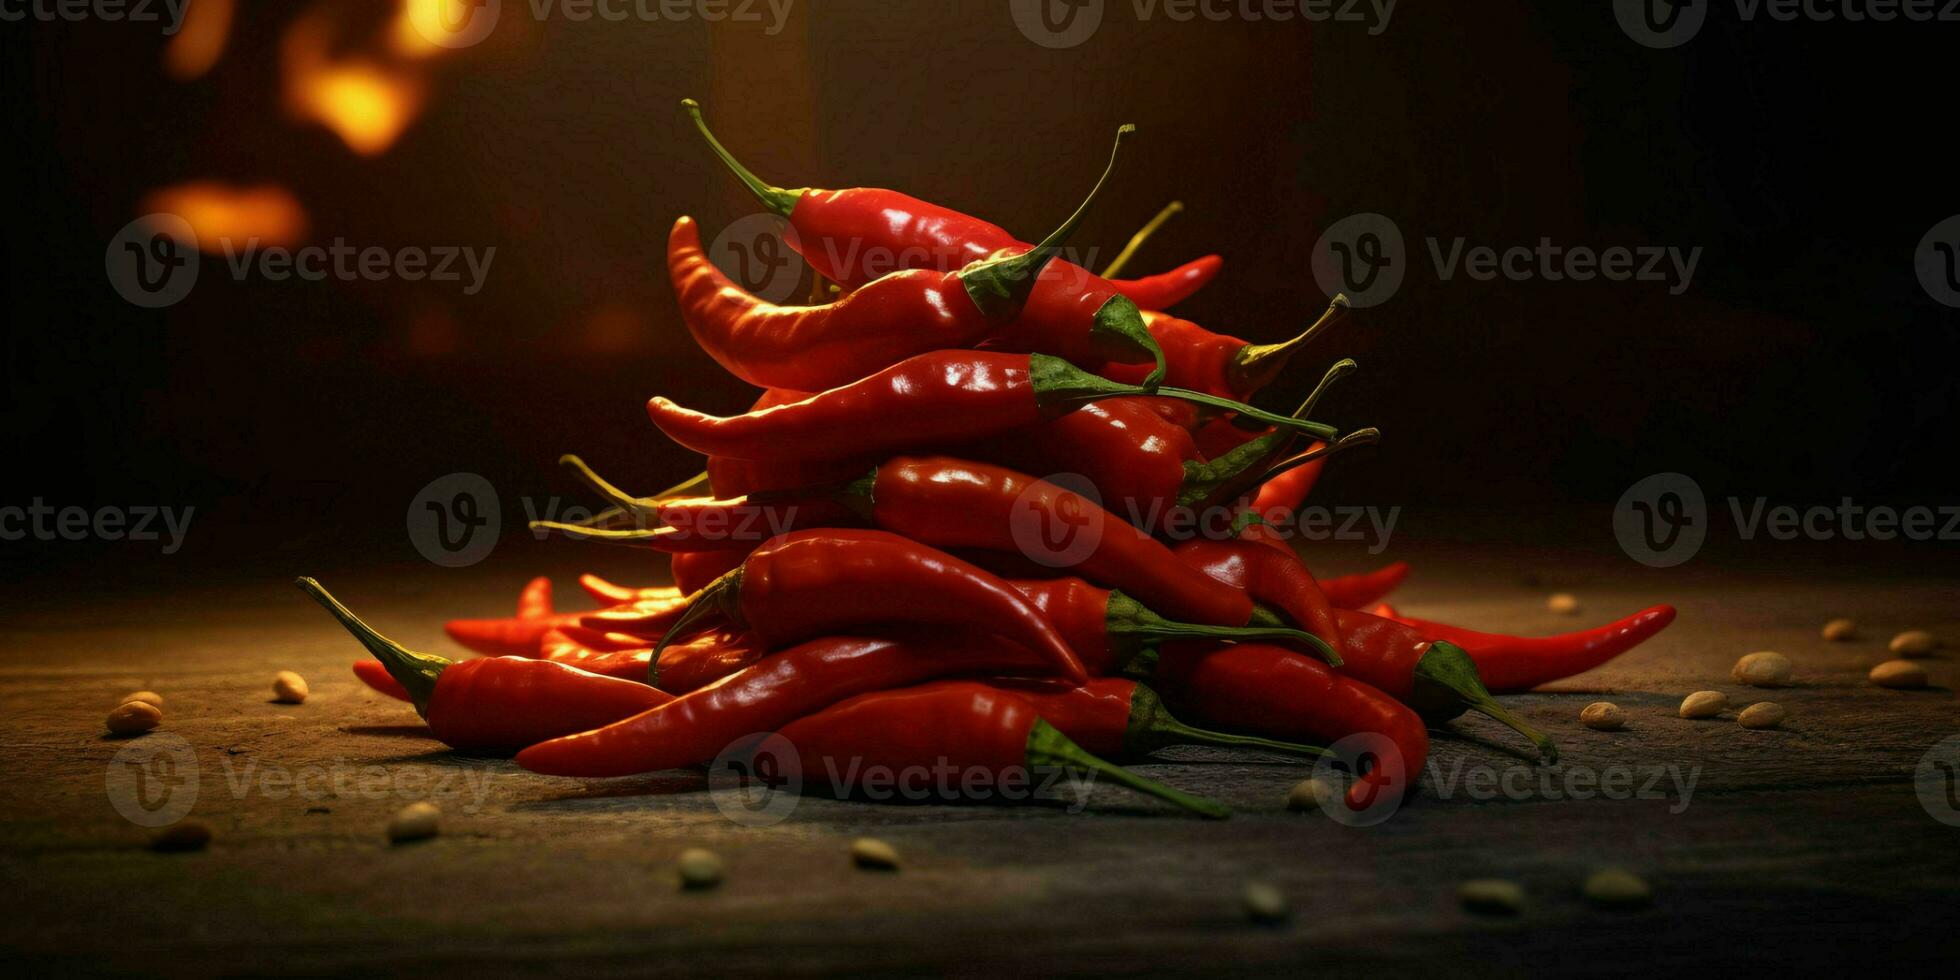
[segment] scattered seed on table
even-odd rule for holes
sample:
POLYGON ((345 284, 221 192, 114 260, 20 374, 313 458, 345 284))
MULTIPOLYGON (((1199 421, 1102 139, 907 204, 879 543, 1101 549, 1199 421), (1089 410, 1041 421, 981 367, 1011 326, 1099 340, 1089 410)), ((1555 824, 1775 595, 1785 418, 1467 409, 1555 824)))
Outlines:
POLYGON ((276 701, 281 703, 296 704, 303 703, 309 695, 309 689, 306 680, 300 675, 291 671, 280 671, 275 675, 273 686, 276 701))
POLYGON ((154 705, 143 701, 127 701, 114 709, 107 715, 106 724, 109 733, 117 735, 133 735, 149 731, 160 725, 163 717, 161 710, 154 705))
POLYGON ((1595 702, 1584 708, 1580 714, 1580 720, 1586 727, 1602 731, 1612 731, 1622 729, 1626 719, 1624 711, 1618 705, 1608 702, 1595 702))
POLYGON ((1469 911, 1490 915, 1516 915, 1522 911, 1524 904, 1524 896, 1522 888, 1514 882, 1501 879, 1477 879, 1464 882, 1458 888, 1457 896, 1462 906, 1469 911))
POLYGON ((1284 895, 1274 885, 1258 882, 1253 882, 1245 885, 1242 891, 1241 901, 1244 912, 1251 921, 1264 924, 1274 924, 1283 922, 1290 917, 1290 907, 1284 895))
POLYGON ((1729 706, 1726 695, 1718 691, 1706 690, 1692 693, 1683 700, 1679 707, 1679 717, 1686 719, 1704 719, 1716 717, 1729 706))
POLYGON ((1846 618, 1838 618, 1828 622, 1822 627, 1821 636, 1828 641, 1843 641, 1851 639, 1855 636, 1856 625, 1853 620, 1846 618))
POLYGON ((1924 630, 1912 630, 1897 634, 1890 642, 1889 647, 1890 652, 1905 657, 1920 657, 1928 655, 1939 646, 1939 640, 1931 633, 1924 630))
POLYGON ((850 850, 851 858, 858 868, 878 870, 896 870, 900 863, 899 855, 890 844, 875 838, 859 838, 853 841, 850 850))
POLYGON ((161 695, 153 691, 141 690, 129 694, 122 698, 119 704, 124 704, 134 701, 138 701, 150 704, 160 710, 164 705, 164 700, 161 695))
POLYGON ((180 852, 202 850, 209 844, 213 835, 211 828, 203 822, 195 819, 183 819, 154 833, 148 843, 151 850, 163 852, 180 852))
POLYGON ((1296 783, 1290 790, 1287 797, 1287 809, 1295 811, 1309 811, 1321 809, 1328 800, 1338 798, 1339 794, 1325 779, 1310 778, 1296 783))
POLYGON ((1743 709, 1738 715, 1738 724, 1747 729, 1762 730, 1778 728, 1787 717, 1787 710, 1779 704, 1772 702, 1758 702, 1743 709))
POLYGON ((1898 659, 1877 664, 1869 673, 1869 679, 1881 687, 1905 689, 1925 687, 1928 681, 1928 675, 1922 666, 1910 660, 1898 659))
POLYGON ((1775 687, 1788 685, 1793 672, 1793 666, 1788 657, 1774 651, 1759 651, 1747 655, 1739 659, 1732 669, 1732 678, 1735 682, 1751 686, 1764 687, 1775 687))
POLYGON ((1632 908, 1647 905, 1651 900, 1651 889, 1647 882, 1638 876, 1621 869, 1602 869, 1589 876, 1584 884, 1583 891, 1586 898, 1595 905, 1605 908, 1632 908))
POLYGON ((387 829, 390 842, 399 843, 435 837, 439 832, 440 810, 433 802, 418 801, 402 808, 391 820, 387 829))
POLYGON ((1579 600, 1573 595, 1569 593, 1555 593, 1547 599, 1547 609, 1555 614, 1568 615, 1576 614, 1580 608, 1579 600))
POLYGON ((692 890, 707 889, 720 885, 724 875, 724 863, 718 855, 704 848, 693 847, 682 850, 677 859, 677 867, 683 887, 692 890))

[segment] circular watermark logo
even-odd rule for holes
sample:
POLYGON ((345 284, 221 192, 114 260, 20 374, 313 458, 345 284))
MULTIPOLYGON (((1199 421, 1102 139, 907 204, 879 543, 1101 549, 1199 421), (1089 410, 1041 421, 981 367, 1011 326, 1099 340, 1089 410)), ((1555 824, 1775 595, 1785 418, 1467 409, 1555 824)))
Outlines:
POLYGON ((799 754, 792 743, 775 733, 755 733, 734 742, 711 762, 707 773, 711 800, 719 812, 733 823, 749 827, 768 827, 786 820, 799 803, 802 787, 802 774, 799 754))
POLYGON ((152 732, 122 747, 111 759, 105 777, 106 796, 117 813, 138 826, 156 828, 175 823, 190 813, 198 797, 199 764, 194 749, 186 739, 168 732, 152 732))
POLYGON ((1614 533, 1623 551, 1636 561, 1653 568, 1673 567, 1688 561, 1698 552, 1706 537, 1709 523, 1706 500, 1697 482, 1683 474, 1670 472, 1651 475, 1635 483, 1622 495, 1613 512, 1614 533))
POLYGON ((1960 827, 1960 735, 1953 735, 1937 743, 1922 756, 1915 770, 1915 790, 1924 809, 1936 820, 1948 826, 1960 827))
POLYGON ((481 561, 492 551, 498 539, 500 528, 500 503, 494 488, 487 479, 478 474, 465 472, 448 474, 429 483, 411 501, 407 513, 408 534, 417 551, 434 564, 446 567, 465 567, 481 561))
POLYGON ((481 42, 494 30, 500 15, 501 0, 429 0, 409 4, 408 15, 410 23, 419 36, 437 46, 453 49, 467 48, 481 42))
POLYGON ((1954 215, 1936 224, 1921 240, 1915 252, 1915 271, 1924 289, 1936 301, 1949 307, 1960 308, 1960 215, 1954 215))
POLYGON ((199 268, 196 233, 185 219, 175 213, 159 212, 140 217, 128 223, 111 239, 105 252, 105 267, 110 284, 126 301, 143 308, 163 308, 181 301, 195 285, 199 268))
POLYGON ((1401 801, 1413 788, 1407 784, 1412 775, 1406 770, 1400 750, 1389 737, 1378 733, 1361 732, 1336 740, 1315 763, 1312 777, 1337 790, 1327 794, 1319 801, 1322 811, 1338 823, 1353 827, 1373 826, 1389 819, 1399 808, 1401 801))
POLYGON ((1036 44, 1050 49, 1066 49, 1080 45, 1091 37, 1099 27, 1103 16, 1104 0, 1008 0, 1011 16, 1021 33, 1036 44))
POLYGON ((759 213, 743 217, 724 228, 709 245, 706 255, 713 263, 745 290, 771 303, 780 303, 793 296, 802 279, 800 261, 791 245, 791 238, 795 233, 787 220, 772 213, 759 213))
POLYGON ((1079 474, 1061 472, 1030 483, 1017 495, 1009 515, 1010 535, 1021 553, 1032 561, 1049 568, 1065 568, 1077 566, 1088 559, 1099 545, 1106 516, 1097 513, 1101 508, 1101 499, 1092 480, 1079 474))
POLYGON ((1697 35, 1706 20, 1708 0, 1614 0, 1614 14, 1622 29, 1632 40, 1644 46, 1656 49, 1670 49, 1686 43, 1697 35))
POLYGON ((1386 216, 1376 213, 1365 213, 1346 217, 1334 223, 1316 241, 1312 255, 1312 269, 1317 283, 1327 295, 1345 293, 1352 307, 1365 308, 1385 302, 1397 292, 1405 277, 1407 264, 1404 239, 1398 225, 1386 216))

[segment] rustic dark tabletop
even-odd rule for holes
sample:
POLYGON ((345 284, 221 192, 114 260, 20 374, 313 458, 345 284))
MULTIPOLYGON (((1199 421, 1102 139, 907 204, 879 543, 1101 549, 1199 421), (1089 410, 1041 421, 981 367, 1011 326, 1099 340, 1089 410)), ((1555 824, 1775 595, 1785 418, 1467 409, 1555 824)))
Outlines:
MULTIPOLYGON (((410 708, 366 691, 347 671, 359 649, 280 575, 125 594, 17 594, 0 632, 0 700, 9 768, 0 786, 0 948, 7 959, 50 968, 149 973, 502 971, 570 974, 664 972, 1265 972, 1280 966, 1433 966, 1466 972, 1622 971, 1646 964, 1709 968, 1774 960, 1805 968, 1951 960, 1960 894, 1960 817, 1916 791, 1915 770, 1960 762, 1959 727, 1950 650, 1927 661, 1935 687, 1917 693, 1877 689, 1864 678, 1896 631, 1917 627, 1960 638, 1956 581, 1881 553, 1863 565, 1699 562, 1661 573, 1624 560, 1520 548, 1403 553, 1419 570, 1397 600, 1407 612, 1500 630, 1549 633, 1672 600, 1681 619, 1657 640, 1605 668, 1514 701, 1517 712, 1561 742, 1563 765, 1537 769, 1503 728, 1474 716, 1438 732, 1419 798, 1381 825, 1354 829, 1283 803, 1308 767, 1272 756, 1189 750, 1138 765, 1139 772, 1233 805, 1229 822, 1198 821, 1110 786, 1096 789, 1086 807, 885 805, 805 797, 780 824, 750 827, 724 817, 696 772, 588 782, 532 776, 504 760, 456 757, 428 738, 410 708), (149 832, 117 813, 118 752, 168 734, 195 757, 192 813, 217 834, 204 852, 160 855, 144 847, 149 832), (1682 696, 1707 688, 1787 706, 1790 720, 1777 732, 1675 717, 1682 696), (121 694, 148 687, 168 698, 163 729, 133 741, 104 738, 101 719, 121 694), (1580 883, 1598 867, 1627 867, 1654 885, 1649 909, 1614 912, 1588 906, 1580 883), (1755 649, 1781 650, 1796 662, 1795 687, 1759 692, 1729 682, 1732 661, 1755 649), (1515 918, 1470 914, 1455 899, 1460 882, 1490 876, 1520 883, 1527 905, 1515 918), (443 806, 443 834, 415 845, 389 846, 383 828, 399 806, 426 797, 443 806), (727 859, 726 883, 708 892, 679 890, 672 859, 685 846, 709 847, 727 859), (1249 923, 1239 894, 1253 880, 1277 886, 1294 911, 1282 926, 1249 923), (856 871, 846 853, 865 834, 889 841, 904 857, 897 874, 856 871), (1600 734, 1577 725, 1579 709, 1604 696, 1627 709, 1626 730, 1600 734), (313 689, 303 706, 270 703, 271 675, 299 670, 313 689), (1818 627, 1836 615, 1860 621, 1859 640, 1827 644, 1818 627), (1551 590, 1575 592, 1585 607, 1575 619, 1545 610, 1551 590)), ((426 567, 323 580, 374 624, 417 649, 454 654, 439 627, 451 615, 502 615, 523 576, 506 567, 449 572, 426 567)), ((1334 571, 1366 567, 1368 555, 1341 553, 1334 571)), ((558 577, 561 598, 574 593, 570 563, 558 577)))

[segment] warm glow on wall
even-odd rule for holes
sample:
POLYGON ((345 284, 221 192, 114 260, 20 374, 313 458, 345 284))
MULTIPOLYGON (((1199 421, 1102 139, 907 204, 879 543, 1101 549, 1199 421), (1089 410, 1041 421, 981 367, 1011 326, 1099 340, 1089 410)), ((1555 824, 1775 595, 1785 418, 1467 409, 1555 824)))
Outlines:
POLYGON ((170 77, 182 81, 198 78, 210 70, 224 52, 234 12, 234 0, 193 0, 186 9, 182 26, 166 47, 164 55, 164 69, 170 77))

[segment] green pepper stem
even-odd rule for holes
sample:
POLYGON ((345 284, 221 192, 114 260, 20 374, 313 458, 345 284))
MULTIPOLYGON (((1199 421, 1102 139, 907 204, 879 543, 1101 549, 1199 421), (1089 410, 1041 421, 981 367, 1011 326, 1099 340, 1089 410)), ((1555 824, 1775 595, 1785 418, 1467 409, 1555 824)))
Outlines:
POLYGON ((1271 383, 1284 369, 1292 357, 1320 334, 1343 318, 1350 310, 1350 302, 1344 294, 1336 294, 1325 311, 1304 332, 1289 340, 1275 344, 1249 345, 1236 352, 1227 367, 1227 384, 1232 391, 1243 396, 1260 389, 1271 383))
POLYGON ((1125 124, 1118 129, 1106 168, 1088 196, 1062 225, 1028 251, 1018 254, 985 259, 970 264, 960 271, 959 277, 969 296, 984 315, 991 319, 1006 320, 1018 315, 1041 272, 1086 215, 1111 176, 1122 144, 1137 128, 1131 124, 1125 124))
POLYGON ((1145 754, 1166 747, 1189 744, 1256 749, 1315 759, 1325 755, 1327 751, 1321 747, 1205 730, 1188 725, 1175 717, 1164 704, 1160 696, 1145 684, 1138 683, 1132 695, 1132 707, 1124 741, 1126 750, 1138 754, 1145 754))
POLYGON ((528 523, 528 529, 535 531, 558 531, 576 539, 588 539, 616 543, 629 544, 658 540, 669 528, 634 528, 626 529, 597 526, 592 522, 579 523, 537 520, 528 523))
POLYGON ((1358 364, 1352 358, 1344 358, 1331 366, 1310 394, 1292 414, 1297 418, 1304 418, 1308 417, 1326 392, 1336 382, 1358 369, 1358 364))
POLYGON ((1379 443, 1381 434, 1377 428, 1369 427, 1349 433, 1335 440, 1277 463, 1263 474, 1260 482, 1266 482, 1289 470, 1321 458, 1354 448, 1379 443))
POLYGON ((1184 206, 1181 201, 1173 200, 1163 207, 1156 215, 1131 237, 1126 245, 1112 261, 1098 274, 1105 279, 1114 278, 1127 264, 1138 250, 1170 219, 1184 210, 1184 206))
POLYGON ((412 652, 380 634, 348 609, 311 577, 300 577, 295 580, 296 585, 319 603, 385 667, 390 675, 408 692, 418 712, 426 716, 428 706, 442 672, 451 665, 451 661, 435 656, 412 652))
POLYGON ((1281 415, 1252 407, 1236 401, 1205 393, 1176 387, 1162 387, 1153 392, 1138 392, 1174 398, 1238 413, 1243 416, 1273 425, 1294 429, 1323 441, 1334 441, 1338 436, 1338 430, 1328 425, 1281 415))
POLYGON ((746 626, 740 614, 739 599, 744 570, 739 567, 719 577, 688 598, 686 610, 674 620, 658 641, 649 658, 649 685, 658 687, 660 655, 675 639, 698 632, 698 627, 711 621, 717 615, 738 629, 746 626))
POLYGON ((1157 798, 1207 818, 1224 819, 1232 812, 1221 804, 1165 786, 1090 754, 1044 720, 1035 719, 1028 736, 1025 761, 1028 768, 1060 767, 1086 771, 1142 794, 1157 798))
POLYGON ((1030 354, 1030 381, 1039 409, 1059 415, 1085 403, 1106 398, 1153 395, 1176 398, 1196 404, 1219 408, 1273 425, 1299 431, 1324 442, 1332 442, 1340 437, 1336 429, 1324 424, 1282 416, 1228 399, 1186 389, 1166 387, 1153 390, 1106 379, 1083 370, 1063 359, 1049 355, 1030 354))
POLYGON ((1426 719, 1440 721, 1459 715, 1465 710, 1477 711, 1513 729, 1531 741, 1546 764, 1556 763, 1560 751, 1551 739, 1533 728, 1499 704, 1483 683, 1473 660, 1462 647, 1446 641, 1431 642, 1415 666, 1411 705, 1426 719))
POLYGON ((1105 626, 1107 635, 1150 640, 1189 639, 1211 639, 1232 641, 1277 639, 1304 643, 1314 648, 1330 665, 1339 666, 1344 662, 1327 641, 1310 633, 1282 625, 1252 625, 1237 627, 1185 623, 1169 620, 1119 591, 1112 590, 1106 603, 1105 626))
POLYGON ((1178 500, 1179 506, 1193 507, 1213 506, 1238 495, 1247 486, 1261 482, 1265 465, 1292 442, 1296 434, 1290 430, 1276 430, 1256 437, 1207 462, 1186 461, 1178 500))
POLYGON ((750 191, 767 210, 787 219, 791 214, 806 189, 788 190, 768 184, 739 162, 719 141, 706 124, 700 105, 695 99, 682 99, 682 106, 717 157, 750 191))

